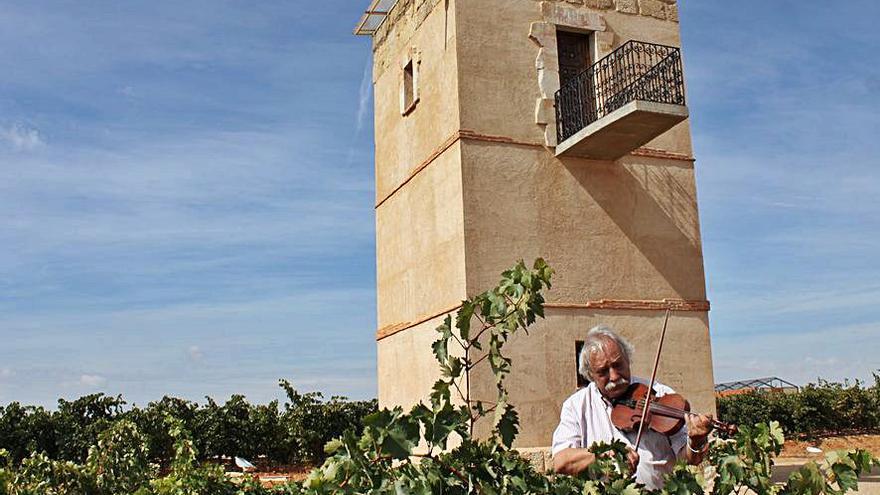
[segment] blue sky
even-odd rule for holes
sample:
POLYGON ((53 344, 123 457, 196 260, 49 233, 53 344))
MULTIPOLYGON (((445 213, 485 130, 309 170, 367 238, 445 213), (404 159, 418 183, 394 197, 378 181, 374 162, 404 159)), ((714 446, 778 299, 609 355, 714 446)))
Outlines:
MULTIPOLYGON (((348 0, 240 2, 3 1, 0 11, 0 209, 0 403, 14 400, 50 405, 60 396, 69 398, 96 391, 118 394, 141 404, 167 393, 197 399, 241 392, 256 402, 278 397, 277 378, 290 378, 297 387, 364 398, 375 396, 375 302, 372 137, 368 40, 349 35, 363 5, 348 0)), ((880 56, 880 36, 872 24, 880 15, 880 4, 870 0, 843 3, 741 0, 735 8, 721 0, 682 3, 682 30, 693 130, 717 380, 776 375, 801 383, 816 378, 867 377, 880 366, 880 171, 880 56)))

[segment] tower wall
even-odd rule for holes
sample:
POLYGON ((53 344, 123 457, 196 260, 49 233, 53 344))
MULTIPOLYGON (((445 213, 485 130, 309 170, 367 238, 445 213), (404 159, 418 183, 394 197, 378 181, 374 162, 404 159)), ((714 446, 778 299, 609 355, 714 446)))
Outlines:
POLYGON ((460 157, 459 144, 449 139, 459 128, 457 63, 454 30, 454 10, 437 1, 404 1, 399 3, 375 39, 374 60, 376 171, 376 198, 378 317, 379 329, 391 329, 414 322, 458 303, 465 296, 464 267, 464 243, 460 157), (402 69, 409 59, 417 65, 419 99, 410 112, 404 114, 400 101, 402 69))
POLYGON ((379 401, 383 406, 410 405, 427 396, 438 375, 430 347, 440 316, 466 298, 464 223, 460 153, 460 143, 454 138, 460 129, 455 12, 454 2, 431 0, 400 0, 374 38, 374 58, 373 71, 375 98, 377 274, 378 366, 379 401), (404 112, 400 99, 403 66, 411 60, 417 64, 419 100, 409 112, 404 112))
MULTIPOLYGON (((518 337, 505 349, 514 362, 508 385, 522 424, 518 447, 547 447, 563 400, 576 389, 575 345, 594 324, 610 324, 636 344, 634 374, 648 375, 665 314, 657 301, 676 300, 658 379, 689 397, 696 411, 715 411, 706 295, 690 133, 687 120, 616 162, 557 157, 552 95, 559 86, 555 28, 593 33, 592 46, 596 59, 631 39, 680 46, 675 2, 652 0, 588 0, 584 3, 528 0, 401 0, 375 39, 376 94, 377 250, 379 317, 379 395, 381 406, 410 405, 426 397, 438 373, 430 352, 436 326, 461 300, 495 285, 499 272, 519 259, 545 258, 557 271, 552 290, 547 292, 547 319, 538 322, 529 336, 518 337), (398 107, 398 69, 393 62, 414 47, 422 55, 421 101, 411 115, 401 116, 398 107)), ((471 377, 472 396, 492 400, 495 388, 488 369, 477 369, 471 377)))

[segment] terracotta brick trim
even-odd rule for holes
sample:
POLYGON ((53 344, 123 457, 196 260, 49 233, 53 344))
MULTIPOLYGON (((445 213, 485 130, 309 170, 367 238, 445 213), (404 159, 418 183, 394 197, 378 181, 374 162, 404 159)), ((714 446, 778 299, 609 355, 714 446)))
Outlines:
POLYGON ((511 137, 481 134, 473 131, 465 130, 460 130, 459 135, 461 139, 495 143, 512 144, 522 146, 541 148, 546 148, 545 144, 518 140, 511 137))
POLYGON ((671 152, 663 150, 643 147, 632 151, 630 154, 634 156, 638 156, 663 159, 684 161, 695 162, 695 157, 686 154, 671 152))
POLYGON ((694 301, 690 300, 674 299, 652 300, 632 300, 610 299, 603 299, 596 301, 591 301, 584 303, 545 303, 546 308, 577 309, 622 310, 661 311, 668 309, 672 311, 689 312, 706 312, 710 310, 710 305, 709 301, 701 300, 694 301))
POLYGON ((378 330, 376 334, 376 340, 378 341, 395 334, 409 329, 436 318, 440 317, 457 310, 461 307, 460 303, 436 313, 422 316, 411 322, 403 322, 383 327, 378 330))
POLYGON ((384 197, 376 203, 375 208, 377 209, 407 184, 416 176, 450 148, 460 140, 460 131, 453 134, 448 138, 437 148, 422 162, 414 169, 409 174, 403 181, 384 197))
MULTIPOLYGON (((595 301, 590 301, 583 303, 545 303, 545 308, 556 309, 575 309, 637 311, 663 311, 667 309, 680 312, 707 312, 711 309, 709 301, 703 300, 691 300, 673 299, 651 300, 602 299, 595 301)), ((376 340, 380 341, 386 338, 452 312, 460 308, 461 303, 432 314, 420 317, 411 322, 403 322, 383 327, 376 332, 376 340)))

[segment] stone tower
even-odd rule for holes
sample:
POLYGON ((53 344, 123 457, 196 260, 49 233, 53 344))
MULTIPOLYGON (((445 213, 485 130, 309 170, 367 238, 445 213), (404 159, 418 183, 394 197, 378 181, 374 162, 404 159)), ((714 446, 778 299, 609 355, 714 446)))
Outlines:
MULTIPOLYGON (((666 307, 674 308, 658 378, 687 396, 697 411, 714 412, 713 380, 706 295, 690 134, 682 71, 676 0, 374 0, 355 32, 372 36, 374 60, 379 399, 381 406, 409 405, 426 397, 438 374, 430 349, 437 325, 467 297, 494 286, 501 271, 520 259, 544 257, 557 273, 547 299, 546 318, 505 348, 513 360, 513 372, 507 382, 521 421, 520 448, 548 447, 564 399, 578 388, 576 349, 589 327, 606 322, 635 343, 634 375, 649 375, 666 307)), ((488 369, 471 376, 473 396, 495 397, 488 369)))

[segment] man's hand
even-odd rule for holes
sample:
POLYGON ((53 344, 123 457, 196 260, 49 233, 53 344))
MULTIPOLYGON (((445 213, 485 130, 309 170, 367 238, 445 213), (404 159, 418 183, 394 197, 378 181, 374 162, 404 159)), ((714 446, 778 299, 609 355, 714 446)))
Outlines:
POLYGON ((631 449, 633 448, 628 448, 627 455, 627 461, 630 469, 632 473, 635 473, 639 464, 640 457, 636 450, 631 449))
POLYGON ((714 428, 712 416, 708 415, 688 414, 685 418, 688 434, 687 444, 685 447, 685 456, 689 464, 693 465, 700 464, 703 460, 705 456, 708 439, 708 435, 712 432, 714 428))
POLYGON ((553 469, 556 473, 570 475, 574 476, 578 474, 594 462, 596 458, 594 454, 583 448, 567 448, 554 455, 552 461, 553 465, 553 469))
POLYGON ((710 434, 714 428, 712 416, 706 415, 688 414, 685 418, 688 434, 691 441, 691 445, 695 448, 704 444, 710 434))
MULTIPOLYGON (((596 456, 587 449, 579 448, 569 448, 561 451, 553 456, 553 468, 556 473, 571 475, 576 475, 585 469, 596 460, 596 456)), ((635 473, 639 463, 640 458, 638 453, 631 448, 628 448, 626 457, 627 463, 632 473, 635 473)), ((614 456, 611 452, 607 452, 601 455, 608 457, 614 456)))

